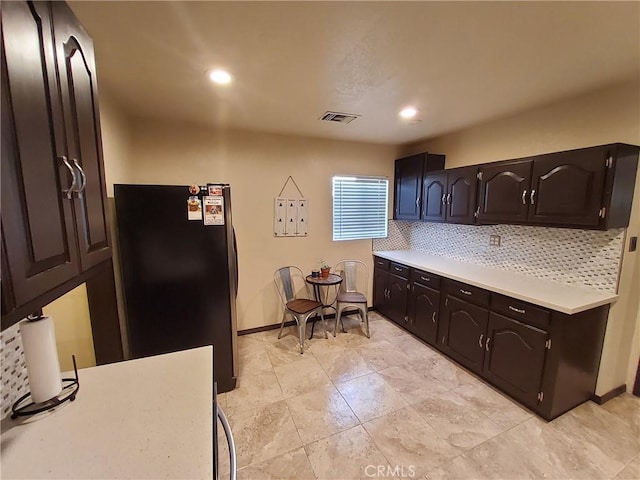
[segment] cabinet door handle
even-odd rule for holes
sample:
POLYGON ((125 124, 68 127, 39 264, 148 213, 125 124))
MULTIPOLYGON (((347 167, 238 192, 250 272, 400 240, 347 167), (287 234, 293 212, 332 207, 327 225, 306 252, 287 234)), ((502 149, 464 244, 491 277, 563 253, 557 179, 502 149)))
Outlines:
POLYGON ((446 203, 446 194, 443 194, 442 197, 441 201, 442 205, 445 205, 446 203))
POLYGON ((72 177, 72 182, 68 189, 64 190, 63 191, 67 199, 71 199, 74 191, 76 191, 77 187, 77 178, 75 172, 73 168, 69 162, 66 156, 62 155, 58 156, 58 158, 66 167, 69 171, 72 177))
POLYGON ((510 310, 520 314, 525 314, 525 309, 519 309, 510 305, 508 307, 509 311, 510 310))
POLYGON ((430 282, 430 278, 422 276, 420 277, 422 281, 429 282, 430 282))
POLYGON ((530 194, 530 202, 533 206, 535 203, 535 196, 536 190, 534 189, 533 188, 530 194))
POLYGON ((525 205, 526 205, 526 200, 527 190, 524 190, 522 194, 522 204, 525 205))
POLYGON ((81 185, 76 190, 77 193, 82 193, 85 189, 87 183, 87 179, 85 174, 77 159, 73 159, 73 162, 75 166, 78 170, 81 176, 81 185))
POLYGON ((447 199, 446 201, 447 205, 450 205, 451 203, 451 197, 452 197, 451 193, 448 193, 447 195, 447 199))
POLYGON ((489 337, 487 337, 485 345, 485 349, 488 353, 489 349, 489 345, 491 338, 489 337))
POLYGON ((460 289, 460 293, 465 294, 463 295, 471 296, 472 294, 472 292, 462 289, 460 289))
POLYGON ((482 342, 484 335, 485 334, 481 334, 478 341, 479 346, 482 350, 483 346, 482 342))
POLYGON ((419 208, 420 204, 419 206, 420 202, 420 197, 417 197, 416 200, 416 207, 419 208))
POLYGON ((432 322, 435 323, 436 323, 436 314, 435 310, 432 314, 432 322))
POLYGON ((401 272, 404 270, 400 267, 394 267, 395 270, 399 272, 401 272))

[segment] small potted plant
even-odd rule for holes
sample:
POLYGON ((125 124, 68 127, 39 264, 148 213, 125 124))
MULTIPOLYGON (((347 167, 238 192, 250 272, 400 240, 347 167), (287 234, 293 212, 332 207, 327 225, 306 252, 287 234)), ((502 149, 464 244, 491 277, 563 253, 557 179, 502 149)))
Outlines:
POLYGON ((331 267, 323 260, 320 261, 320 265, 321 278, 327 278, 329 275, 331 267))

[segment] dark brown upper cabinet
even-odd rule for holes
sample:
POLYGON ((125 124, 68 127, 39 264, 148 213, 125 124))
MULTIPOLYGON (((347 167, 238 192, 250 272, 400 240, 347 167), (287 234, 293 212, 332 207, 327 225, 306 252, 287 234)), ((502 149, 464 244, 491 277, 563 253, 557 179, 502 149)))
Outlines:
POLYGON ((422 220, 428 221, 471 224, 475 223, 475 213, 476 207, 478 166, 470 166, 424 175, 422 197, 423 201, 422 220))
POLYGON ((628 226, 631 209, 640 147, 624 144, 611 144, 447 170, 437 170, 437 157, 445 157, 440 155, 421 154, 396 160, 396 188, 394 218, 400 220, 421 220, 434 222, 494 224, 499 223, 597 229, 620 228, 628 226))
POLYGON ((75 199, 74 208, 79 244, 79 250, 83 271, 111 258, 110 240, 107 222, 106 189, 102 149, 101 133, 93 42, 64 2, 53 2, 53 10, 58 66, 62 96, 63 109, 67 135, 68 157, 79 174, 80 187, 75 199))
POLYGON ((52 300, 50 292, 63 284, 74 288, 73 280, 87 269, 111 257, 105 207, 106 201, 95 83, 95 68, 92 43, 64 2, 5 2, 2 7, 2 67, 1 76, 2 156, 2 225, 3 251, 2 274, 3 300, 3 328, 15 320, 6 321, 5 314, 24 305, 36 310, 52 300), (46 301, 41 296, 48 292, 46 301))
POLYGON ((45 3, 9 2, 3 4, 2 15, 3 54, 2 65, 2 227, 7 253, 7 263, 3 262, 3 279, 10 277, 15 304, 19 305, 25 303, 57 285, 71 279, 80 272, 80 265, 77 257, 73 213, 73 199, 66 194, 76 174, 68 163, 65 145, 62 109, 57 80, 50 5, 45 3))
POLYGON ((434 170, 441 170, 444 168, 445 156, 441 155, 425 153, 421 153, 396 160, 395 165, 395 186, 394 209, 394 219, 399 220, 421 220, 421 215, 422 195, 423 175, 434 170))
POLYGON ((477 218, 479 222, 502 223, 525 222, 527 218, 528 205, 527 198, 529 191, 532 164, 531 160, 523 160, 519 161, 482 165, 479 168, 480 185, 479 190, 478 214, 477 218))
POLYGON ((523 159, 480 166, 480 181, 477 218, 480 223, 526 223, 524 224, 599 229, 628 227, 633 196, 639 148, 621 143, 547 154, 523 159))
POLYGON ((422 191, 422 219, 426 221, 439 222, 444 222, 446 218, 447 175, 447 172, 435 172, 424 175, 422 191))

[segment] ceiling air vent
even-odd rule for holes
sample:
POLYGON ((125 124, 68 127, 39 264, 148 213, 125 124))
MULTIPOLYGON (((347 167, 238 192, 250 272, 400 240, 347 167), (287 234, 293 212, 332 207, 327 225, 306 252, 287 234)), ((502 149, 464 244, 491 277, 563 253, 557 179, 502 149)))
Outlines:
POLYGON ((361 116, 356 114, 351 114, 336 112, 326 111, 319 119, 323 121, 342 123, 347 124, 361 116))

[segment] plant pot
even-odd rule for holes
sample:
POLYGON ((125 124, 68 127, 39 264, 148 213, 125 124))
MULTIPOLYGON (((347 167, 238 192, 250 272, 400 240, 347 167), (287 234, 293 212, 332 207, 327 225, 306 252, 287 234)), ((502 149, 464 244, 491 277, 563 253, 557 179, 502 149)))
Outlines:
POLYGON ((321 278, 326 278, 328 277, 330 272, 330 268, 321 268, 321 278))

